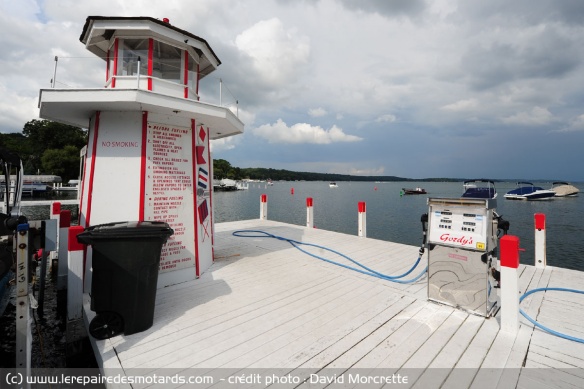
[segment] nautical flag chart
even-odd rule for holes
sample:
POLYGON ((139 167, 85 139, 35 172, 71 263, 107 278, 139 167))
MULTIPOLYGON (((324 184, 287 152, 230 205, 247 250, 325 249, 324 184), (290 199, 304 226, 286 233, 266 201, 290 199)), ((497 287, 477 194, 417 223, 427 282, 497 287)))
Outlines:
POLYGON ((198 227, 197 235, 198 243, 197 247, 199 264, 200 269, 205 269, 212 264, 212 228, 211 205, 212 184, 210 178, 209 144, 208 131, 203 126, 199 126, 194 135, 196 139, 195 145, 196 165, 197 172, 196 176, 197 182, 197 216, 198 227))

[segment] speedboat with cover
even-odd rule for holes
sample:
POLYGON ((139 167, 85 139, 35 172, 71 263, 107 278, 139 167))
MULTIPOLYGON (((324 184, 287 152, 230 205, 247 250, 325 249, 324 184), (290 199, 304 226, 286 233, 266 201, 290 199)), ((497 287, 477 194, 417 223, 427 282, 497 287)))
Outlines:
POLYGON ((494 182, 490 180, 479 179, 481 180, 468 180, 463 182, 464 192, 461 197, 472 198, 481 198, 496 199, 497 195, 494 182))
POLYGON ((417 187, 413 189, 407 188, 402 188, 402 193, 407 195, 422 194, 427 194, 426 190, 422 188, 418 187, 417 187))
POLYGON ((544 189, 541 187, 536 186, 532 183, 528 182, 517 182, 517 188, 506 193, 504 196, 506 199, 523 200, 547 200, 551 199, 555 196, 555 192, 551 190, 544 189))
POLYGON ((578 188, 566 182, 553 182, 552 186, 550 190, 554 191, 556 197, 573 197, 577 196, 579 192, 578 188))

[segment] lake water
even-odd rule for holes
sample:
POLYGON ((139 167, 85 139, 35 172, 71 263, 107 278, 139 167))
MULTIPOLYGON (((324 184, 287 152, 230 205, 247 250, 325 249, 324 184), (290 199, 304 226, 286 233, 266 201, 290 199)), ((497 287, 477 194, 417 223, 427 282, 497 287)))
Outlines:
MULTIPOLYGON (((421 214, 428 212, 427 197, 459 197, 463 193, 462 182, 392 182, 384 183, 362 182, 338 182, 338 188, 329 188, 328 182, 275 182, 273 186, 267 186, 263 183, 251 183, 248 190, 232 192, 214 192, 215 222, 233 221, 259 218, 261 194, 268 194, 268 219, 298 225, 306 225, 306 197, 313 197, 314 227, 322 229, 356 235, 358 227, 358 201, 365 201, 367 208, 367 237, 417 246, 421 246, 422 234, 421 214), (424 187, 429 194, 400 196, 401 187, 417 187, 424 187)), ((582 196, 569 198, 557 198, 547 201, 529 201, 507 200, 502 196, 516 186, 511 182, 496 183, 498 195, 496 212, 511 223, 509 233, 520 238, 520 247, 526 249, 521 254, 521 263, 534 264, 534 213, 546 214, 547 260, 548 265, 584 271, 584 200, 582 196)), ((552 183, 533 183, 548 189, 552 183)), ((582 190, 583 184, 575 184, 582 190)))
MULTIPOLYGON (((268 195, 268 219, 298 225, 306 225, 306 197, 313 197, 314 227, 322 229, 356 235, 358 227, 358 201, 365 201, 367 205, 367 237, 416 246, 420 246, 422 241, 421 215, 428 212, 427 197, 459 197, 463 192, 462 183, 452 182, 392 182, 384 183, 362 182, 338 182, 338 188, 330 188, 328 182, 275 182, 273 186, 267 186, 263 183, 250 183, 248 190, 214 193, 215 223, 259 218, 260 196, 264 193, 268 195), (429 194, 400 196, 401 187, 417 187, 424 187, 429 194), (293 187, 294 195, 290 194, 293 187)), ((519 236, 521 248, 526 249, 521 254, 521 263, 534 264, 534 213, 546 214, 547 262, 550 265, 584 271, 584 194, 571 198, 557 198, 547 201, 529 201, 507 200, 502 196, 516 186, 511 182, 496 183, 498 195, 496 212, 510 222, 509 234, 519 236)), ((49 218, 49 207, 38 209, 26 207, 23 212, 31 220, 49 218)), ((77 220, 77 206, 62 206, 72 210, 73 223, 77 220)), ((75 198, 76 194, 66 193, 57 198, 75 198)), ((551 183, 534 183, 548 189, 551 183)), ((582 184, 575 184, 583 191, 582 184)))

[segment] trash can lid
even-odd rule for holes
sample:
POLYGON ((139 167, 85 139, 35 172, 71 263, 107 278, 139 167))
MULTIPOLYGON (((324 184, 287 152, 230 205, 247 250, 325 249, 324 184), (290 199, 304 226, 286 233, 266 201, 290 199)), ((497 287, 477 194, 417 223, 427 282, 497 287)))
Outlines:
POLYGON ((112 239, 145 238, 164 238, 165 241, 170 236, 175 233, 166 222, 156 221, 127 221, 125 222, 117 222, 109 223, 87 227, 82 233, 77 236, 80 243, 91 244, 91 240, 112 239))

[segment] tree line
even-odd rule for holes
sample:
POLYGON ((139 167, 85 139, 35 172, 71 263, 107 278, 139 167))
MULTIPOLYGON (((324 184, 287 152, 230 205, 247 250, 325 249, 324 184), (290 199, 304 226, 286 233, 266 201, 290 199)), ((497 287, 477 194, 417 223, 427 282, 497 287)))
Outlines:
POLYGON ((9 133, 0 133, 0 146, 18 155, 23 163, 23 172, 28 175, 43 174, 60 176, 64 183, 72 179, 77 179, 79 175, 79 165, 80 151, 87 143, 87 131, 80 128, 47 120, 38 120, 34 119, 26 123, 21 132, 9 133))
POLYGON ((407 181, 411 179, 394 176, 357 176, 341 174, 305 172, 298 172, 281 169, 265 168, 244 168, 234 167, 227 161, 223 159, 213 159, 213 175, 214 179, 220 179, 227 178, 235 180, 249 179, 256 180, 265 180, 270 179, 276 181, 357 181, 407 181))
MULTIPOLYGON (((24 174, 30 175, 39 174, 59 175, 65 183, 79 176, 79 152, 87 143, 87 131, 80 128, 47 120, 35 120, 28 121, 24 126, 22 132, 8 133, 0 133, 0 146, 19 155, 23 162, 24 174)), ((294 181, 409 181, 414 179, 393 176, 357 176, 342 174, 306 172, 298 172, 281 169, 265 168, 242 168, 233 166, 227 161, 223 159, 213 159, 213 175, 215 179, 229 178, 235 180, 249 179, 258 180, 294 181)), ((460 180, 449 178, 435 178, 431 179, 420 179, 424 181, 441 181, 460 180)))

